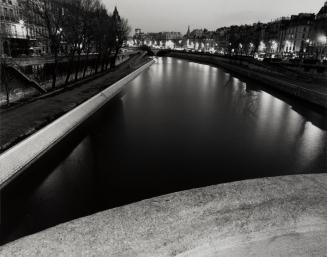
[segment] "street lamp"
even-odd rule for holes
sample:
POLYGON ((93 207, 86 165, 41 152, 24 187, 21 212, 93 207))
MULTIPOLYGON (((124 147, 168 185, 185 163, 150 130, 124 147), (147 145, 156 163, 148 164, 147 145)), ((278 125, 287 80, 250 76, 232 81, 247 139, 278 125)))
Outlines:
POLYGON ((62 32, 62 28, 61 27, 57 30, 57 34, 60 34, 62 32))
POLYGON ((320 52, 319 55, 319 57, 318 57, 321 61, 325 59, 326 57, 323 56, 324 48, 326 47, 327 43, 327 36, 325 35, 319 35, 318 38, 318 40, 317 40, 320 45, 319 49, 320 48, 321 48, 319 52, 320 52))

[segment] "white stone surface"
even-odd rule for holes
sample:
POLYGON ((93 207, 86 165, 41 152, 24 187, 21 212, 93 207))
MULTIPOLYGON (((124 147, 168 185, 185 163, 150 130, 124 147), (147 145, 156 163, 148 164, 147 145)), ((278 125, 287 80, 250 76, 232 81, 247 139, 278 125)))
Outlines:
POLYGON ((98 94, 48 125, 25 140, 19 143, 7 151, 0 155, 0 189, 22 172, 23 170, 34 162, 53 146, 61 140, 73 130, 98 110, 111 99, 121 91, 126 84, 136 77, 155 62, 153 60, 146 64, 98 94))
POLYGON ((173 256, 186 257, 202 257, 225 256, 229 257, 266 256, 284 256, 288 257, 327 256, 327 174, 278 177, 243 181, 180 192, 151 199, 103 212, 66 223, 6 245, 0 248, 0 256, 101 256, 138 257, 173 256))

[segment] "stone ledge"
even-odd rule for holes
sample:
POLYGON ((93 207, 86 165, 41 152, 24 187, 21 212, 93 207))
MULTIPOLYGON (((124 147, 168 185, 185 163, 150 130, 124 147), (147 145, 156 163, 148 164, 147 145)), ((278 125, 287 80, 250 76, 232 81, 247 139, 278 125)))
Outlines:
POLYGON ((21 239, 0 248, 0 256, 139 256, 145 257, 164 256, 209 256, 287 256, 292 257, 307 256, 326 256, 327 250, 327 174, 316 174, 279 177, 250 180, 218 185, 170 194, 102 212, 97 214, 72 221, 21 239))

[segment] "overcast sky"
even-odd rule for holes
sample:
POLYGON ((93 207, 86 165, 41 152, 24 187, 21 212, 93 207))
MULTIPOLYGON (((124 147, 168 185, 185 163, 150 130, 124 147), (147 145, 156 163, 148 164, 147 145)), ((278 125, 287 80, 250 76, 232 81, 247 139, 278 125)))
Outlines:
POLYGON ((323 5, 326 0, 102 0, 111 12, 116 4, 122 17, 128 18, 129 22, 133 29, 140 28, 145 32, 176 31, 186 33, 188 24, 192 29, 197 28, 206 28, 212 30, 223 26, 245 24, 250 24, 259 21, 266 22, 279 17, 305 12, 317 13, 323 5))

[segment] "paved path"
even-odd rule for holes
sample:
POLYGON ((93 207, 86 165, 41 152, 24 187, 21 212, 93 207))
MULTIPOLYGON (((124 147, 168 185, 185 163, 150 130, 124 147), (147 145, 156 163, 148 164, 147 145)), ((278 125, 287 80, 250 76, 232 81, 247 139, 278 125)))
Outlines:
POLYGON ((0 153, 38 130, 57 118, 88 99, 128 74, 144 63, 145 59, 139 58, 142 56, 137 56, 119 66, 116 71, 108 73, 96 79, 90 81, 77 87, 71 88, 67 90, 59 92, 56 94, 51 94, 47 97, 41 98, 32 102, 7 110, 0 110, 0 153))
POLYGON ((327 174, 311 175, 291 176, 244 181, 185 191, 155 198, 100 213, 63 224, 34 235, 16 241, 0 248, 0 256, 101 256, 140 257, 172 256, 187 257, 252 256, 323 257, 327 257, 327 174))

